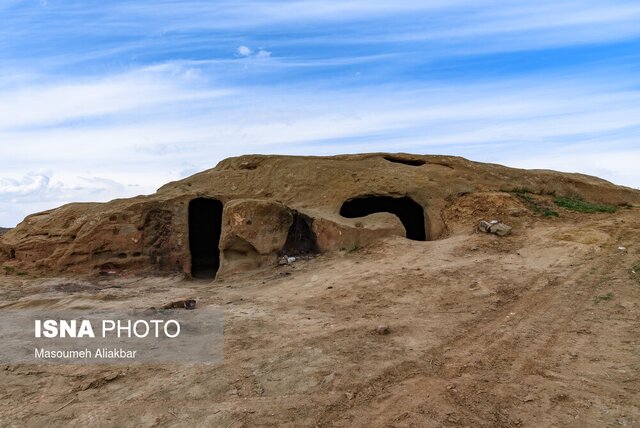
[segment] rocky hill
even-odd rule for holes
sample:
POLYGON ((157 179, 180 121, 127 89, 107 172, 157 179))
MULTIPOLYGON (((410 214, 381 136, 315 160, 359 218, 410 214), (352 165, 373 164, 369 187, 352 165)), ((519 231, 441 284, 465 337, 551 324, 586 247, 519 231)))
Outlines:
POLYGON ((249 155, 224 160, 214 168, 163 186, 155 194, 103 203, 78 203, 31 215, 0 239, 0 263, 29 272, 117 275, 123 273, 183 273, 210 278, 275 265, 281 256, 297 256, 360 247, 385 236, 400 235, 415 240, 435 240, 447 235, 455 224, 443 214, 455 200, 465 195, 492 192, 527 196, 519 199, 530 210, 532 206, 527 198, 552 195, 614 206, 640 205, 640 191, 618 186, 594 177, 543 170, 524 170, 470 161, 459 157, 376 153, 325 157, 272 156, 249 155))

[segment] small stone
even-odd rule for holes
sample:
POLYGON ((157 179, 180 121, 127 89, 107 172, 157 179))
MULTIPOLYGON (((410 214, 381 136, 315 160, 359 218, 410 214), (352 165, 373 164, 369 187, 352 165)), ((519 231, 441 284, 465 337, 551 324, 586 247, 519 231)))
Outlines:
POLYGON ((115 372, 114 373, 108 374, 104 377, 105 381, 110 381, 114 380, 120 376, 121 374, 122 373, 115 372))
POLYGON ((334 380, 336 376, 336 372, 332 372, 323 379, 322 383, 323 385, 327 385, 331 384, 334 380))
POLYGON ((479 228, 480 231, 482 232, 489 233, 490 227, 491 227, 491 223, 487 222, 483 220, 484 221, 480 221, 479 228))
POLYGON ((625 417, 624 417, 616 420, 616 424, 622 426, 629 426, 629 420, 625 417))
POLYGON ((287 263, 292 263, 296 261, 296 257, 288 257, 287 259, 287 263))
POLYGON ((493 233, 499 236, 505 236, 511 233, 511 227, 505 224, 501 223, 497 223, 491 227, 491 233, 493 233))
POLYGON ((345 393, 345 397, 349 400, 353 400, 355 397, 355 393, 348 391, 345 393))
POLYGON ((489 222, 482 220, 484 221, 480 221, 479 230, 486 233, 490 233, 495 234, 499 236, 504 236, 510 234, 512 229, 511 227, 503 223, 498 222, 497 220, 493 220, 489 222))
POLYGON ((390 333, 390 331, 389 326, 385 325, 378 325, 375 330, 377 334, 382 335, 386 335, 390 333))
POLYGON ((528 395, 523 398, 523 402, 529 402, 534 401, 535 398, 530 394, 528 395))

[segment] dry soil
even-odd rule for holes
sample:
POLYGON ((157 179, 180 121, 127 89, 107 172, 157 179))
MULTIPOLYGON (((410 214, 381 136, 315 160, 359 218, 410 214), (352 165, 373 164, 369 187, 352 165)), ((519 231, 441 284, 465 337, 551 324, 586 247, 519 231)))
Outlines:
MULTIPOLYGON (((218 366, 92 366, 20 365, 0 366, 0 426, 176 426, 251 427, 255 426, 422 427, 452 427, 640 426, 640 272, 632 269, 640 263, 640 209, 623 209, 614 214, 583 214, 562 212, 559 218, 535 217, 511 210, 514 234, 503 238, 474 231, 475 218, 459 222, 447 238, 431 242, 416 242, 392 237, 371 245, 214 282, 186 280, 180 277, 134 277, 98 280, 1 276, 0 305, 5 308, 136 307, 157 306, 183 298, 196 298, 199 306, 220 305, 225 313, 225 362, 218 366), (376 334, 378 325, 388 325, 388 334, 376 334)), ((454 218, 460 210, 444 213, 454 218)))

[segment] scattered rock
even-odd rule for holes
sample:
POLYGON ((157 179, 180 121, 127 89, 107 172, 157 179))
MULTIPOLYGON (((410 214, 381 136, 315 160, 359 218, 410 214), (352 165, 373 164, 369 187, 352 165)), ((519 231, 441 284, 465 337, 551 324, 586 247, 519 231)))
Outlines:
POLYGON ((616 420, 616 424, 620 426, 629 426, 629 420, 625 417, 624 417, 616 420))
POLYGON ((74 391, 85 391, 89 389, 96 389, 101 387, 108 383, 113 381, 117 379, 122 376, 122 373, 116 372, 114 373, 109 373, 103 376, 95 378, 96 379, 89 380, 78 386, 74 391))
POLYGON ((390 329, 388 325, 378 325, 375 330, 376 333, 380 335, 386 335, 390 333, 390 329))
POLYGON ((284 255, 285 256, 280 257, 278 261, 278 265, 282 266, 294 263, 297 259, 296 257, 284 255))
POLYGON ((479 230, 486 233, 490 233, 495 234, 499 236, 504 236, 510 234, 512 229, 511 227, 507 225, 496 220, 489 221, 489 222, 483 220, 480 221, 479 230))
POLYGON ((334 380, 336 376, 336 372, 332 372, 323 379, 322 384, 323 385, 330 385, 334 380))
POLYGON ((185 299, 187 300, 174 301, 176 302, 169 303, 163 306, 163 309, 183 309, 192 310, 196 309, 196 300, 192 299, 185 299))

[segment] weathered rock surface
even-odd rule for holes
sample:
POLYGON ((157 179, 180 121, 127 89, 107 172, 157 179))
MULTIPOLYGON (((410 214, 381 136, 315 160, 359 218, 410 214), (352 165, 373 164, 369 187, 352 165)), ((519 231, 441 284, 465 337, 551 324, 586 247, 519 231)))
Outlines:
POLYGON ((255 199, 242 199, 229 202, 224 208, 222 234, 220 241, 223 272, 230 273, 259 267, 266 263, 272 263, 272 254, 277 254, 285 245, 290 227, 293 221, 293 214, 291 210, 279 202, 255 199))
POLYGON ((218 259, 219 275, 276 264, 279 257, 355 248, 385 236, 423 233, 427 240, 438 239, 447 233, 448 227, 442 215, 443 210, 459 195, 523 188, 533 192, 580 196, 589 201, 618 205, 640 205, 640 191, 615 185, 595 177, 542 170, 520 170, 497 165, 473 162, 459 157, 373 154, 326 157, 267 156, 249 155, 224 160, 214 168, 162 187, 153 195, 117 200, 106 203, 78 203, 31 215, 0 238, 0 263, 29 271, 92 274, 192 272, 193 246, 192 237, 211 232, 194 223, 190 225, 190 203, 199 198, 210 198, 221 202, 224 206, 213 246, 218 259), (364 208, 372 215, 364 215, 362 206, 352 207, 350 218, 339 215, 345 201, 364 196, 381 197, 378 202, 367 202, 364 208), (411 208, 407 203, 421 207, 423 213, 405 213, 411 208))

